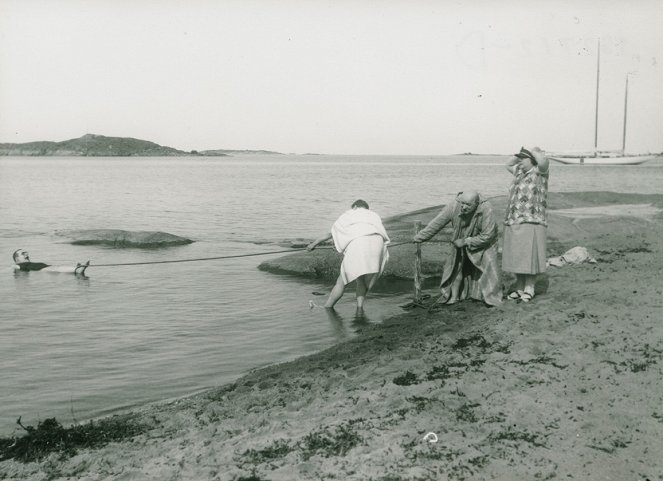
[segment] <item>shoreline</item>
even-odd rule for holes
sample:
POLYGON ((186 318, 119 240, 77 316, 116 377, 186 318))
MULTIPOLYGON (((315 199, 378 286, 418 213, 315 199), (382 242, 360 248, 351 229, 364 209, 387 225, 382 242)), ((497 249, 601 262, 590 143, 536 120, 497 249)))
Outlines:
POLYGON ((321 352, 292 361, 253 370, 233 383, 171 402, 151 404, 131 411, 149 428, 142 434, 67 458, 54 453, 36 462, 24 464, 13 460, 0 462, 0 479, 81 479, 302 480, 326 478, 386 481, 421 479, 657 479, 663 468, 658 454, 663 451, 663 328, 659 322, 663 258, 663 195, 594 193, 552 194, 548 258, 576 245, 587 247, 599 262, 550 269, 539 284, 537 298, 527 305, 507 302, 495 309, 468 301, 430 313, 417 310, 397 315, 381 324, 363 325, 358 336, 321 352), (429 431, 439 438, 435 444, 422 439, 429 431), (622 206, 653 205, 654 210, 622 206))

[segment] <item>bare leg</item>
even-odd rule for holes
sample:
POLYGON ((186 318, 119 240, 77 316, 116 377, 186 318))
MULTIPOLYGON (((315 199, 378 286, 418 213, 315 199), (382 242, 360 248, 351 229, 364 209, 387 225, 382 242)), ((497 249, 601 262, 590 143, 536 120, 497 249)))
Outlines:
POLYGON ((460 290, 463 278, 463 267, 465 260, 465 256, 462 249, 457 249, 456 257, 456 261, 451 275, 450 293, 450 297, 446 302, 446 304, 454 304, 459 301, 460 290))
POLYGON ((522 275, 523 279, 523 288, 524 292, 529 294, 534 297, 535 289, 536 275, 534 274, 524 274, 522 275))
POLYGON ((86 270, 90 263, 89 259, 85 264, 82 264, 78 263, 75 268, 74 271, 75 275, 76 274, 84 275, 86 270))
POLYGON ((327 301, 324 305, 325 308, 333 308, 334 306, 342 296, 345 289, 345 285, 340 275, 339 276, 334 287, 333 288, 327 301))
POLYGON ((378 279, 379 277, 379 273, 373 273, 371 274, 365 274, 364 277, 366 281, 367 289, 368 292, 374 285, 378 279))
POLYGON ((364 301, 369 288, 367 282, 366 275, 362 275, 356 279, 356 295, 357 309, 358 311, 363 310, 364 301))
POLYGON ((459 301, 459 297, 462 280, 462 275, 460 271, 456 273, 456 274, 451 284, 451 295, 446 304, 453 304, 459 301))
POLYGON ((516 280, 515 289, 518 293, 522 292, 525 286, 525 279, 526 275, 524 274, 516 274, 516 280))
POLYGON ((510 300, 515 300, 520 299, 524 291, 523 291, 525 284, 525 274, 515 273, 516 281, 514 285, 512 290, 507 297, 510 300))

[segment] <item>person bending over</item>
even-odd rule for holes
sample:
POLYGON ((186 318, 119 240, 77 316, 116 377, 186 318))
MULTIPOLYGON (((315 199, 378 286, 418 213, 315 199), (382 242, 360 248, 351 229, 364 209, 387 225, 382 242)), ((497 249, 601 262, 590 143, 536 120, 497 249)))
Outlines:
POLYGON ((361 199, 354 202, 351 209, 343 213, 334 223, 330 233, 324 235, 309 244, 307 248, 310 252, 319 244, 333 238, 335 249, 343 255, 340 273, 327 301, 324 305, 325 308, 333 308, 343 295, 346 285, 356 280, 356 306, 358 315, 362 314, 366 295, 382 272, 389 257, 387 245, 390 241, 379 215, 369 209, 369 205, 361 199))
POLYGON ((17 271, 44 271, 64 273, 73 273, 79 275, 84 275, 86 270, 90 263, 89 259, 85 264, 77 263, 76 267, 68 266, 53 266, 39 262, 31 262, 28 252, 22 249, 18 249, 13 254, 13 259, 15 264, 14 269, 17 271))
POLYGON ((451 261, 444 266, 440 287, 441 295, 439 303, 453 304, 464 299, 470 298, 484 302, 489 305, 494 306, 501 304, 502 298, 501 276, 497 256, 498 232, 491 205, 475 191, 460 192, 455 199, 450 203, 414 237, 413 242, 420 243, 429 240, 443 228, 450 223, 452 231, 451 240, 454 246, 451 261))

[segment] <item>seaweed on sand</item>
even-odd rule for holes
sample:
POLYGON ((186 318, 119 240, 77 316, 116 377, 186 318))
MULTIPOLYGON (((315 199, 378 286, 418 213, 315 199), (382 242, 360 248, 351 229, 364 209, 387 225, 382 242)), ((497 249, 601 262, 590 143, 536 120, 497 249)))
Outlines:
POLYGON ((271 461, 282 458, 286 456, 296 448, 292 447, 286 440, 280 439, 275 441, 267 447, 258 450, 250 449, 244 452, 243 454, 247 459, 250 462, 254 464, 258 464, 271 461))
POLYGON ((306 435, 300 443, 304 459, 308 459, 314 455, 318 454, 325 457, 338 456, 343 456, 349 451, 363 441, 361 437, 353 428, 350 422, 336 427, 327 427, 306 435))
POLYGON ((507 429, 496 433, 491 433, 488 437, 489 440, 493 442, 500 441, 506 441, 525 442, 537 447, 547 447, 546 442, 539 439, 542 434, 528 432, 523 430, 519 430, 509 427, 507 429))
POLYGON ((473 423, 477 422, 478 418, 473 408, 479 407, 481 405, 477 403, 465 403, 455 411, 457 421, 463 421, 473 423))
POLYGON ((407 386, 420 383, 419 382, 418 378, 415 374, 408 370, 404 374, 393 379, 393 383, 397 385, 403 386, 407 386))
POLYGON ((541 364, 547 364, 552 366, 558 369, 566 369, 569 365, 563 365, 556 362, 554 358, 544 355, 539 356, 528 360, 513 360, 509 362, 520 365, 541 364))
POLYGON ((54 418, 48 418, 38 423, 37 427, 22 425, 20 416, 16 423, 26 431, 26 435, 16 438, 0 438, 0 460, 14 459, 25 462, 33 461, 54 452, 58 452, 65 457, 70 457, 76 454, 77 449, 88 448, 97 448, 114 441, 118 441, 133 437, 146 431, 146 426, 136 421, 135 416, 130 415, 118 416, 103 419, 65 428, 54 418))
POLYGON ((472 347, 478 347, 483 353, 494 352, 509 353, 509 344, 500 344, 496 342, 488 341, 484 336, 479 333, 475 333, 467 337, 458 338, 455 343, 451 345, 452 350, 460 351, 472 347))
POLYGON ((248 476, 241 476, 235 479, 235 481, 269 481, 266 479, 261 478, 255 471, 248 476))
POLYGON ((436 403, 441 404, 444 408, 445 404, 444 401, 438 399, 422 397, 423 396, 412 396, 405 398, 407 402, 414 404, 414 410, 418 413, 426 409, 430 404, 436 403))

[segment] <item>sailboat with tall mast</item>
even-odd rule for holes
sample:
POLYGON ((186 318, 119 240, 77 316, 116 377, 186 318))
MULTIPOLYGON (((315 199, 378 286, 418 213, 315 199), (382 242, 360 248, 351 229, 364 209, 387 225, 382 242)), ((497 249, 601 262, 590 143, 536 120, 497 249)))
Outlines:
POLYGON ((612 165, 636 165, 641 164, 657 157, 657 155, 625 155, 627 124, 628 98, 628 74, 626 75, 624 109, 624 114, 622 144, 621 150, 611 151, 603 151, 598 149, 599 90, 600 80, 600 39, 598 43, 597 66, 596 91, 595 118, 594 150, 588 153, 576 152, 561 153, 555 154, 551 153, 547 155, 549 158, 558 162, 566 164, 612 165))

